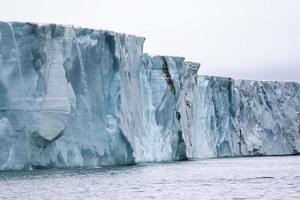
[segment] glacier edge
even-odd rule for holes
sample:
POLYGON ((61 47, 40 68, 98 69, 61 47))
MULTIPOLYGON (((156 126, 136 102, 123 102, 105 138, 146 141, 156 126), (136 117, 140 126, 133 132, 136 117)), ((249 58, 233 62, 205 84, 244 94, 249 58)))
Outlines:
POLYGON ((275 82, 236 80, 229 78, 202 76, 196 75, 201 64, 185 61, 183 57, 161 56, 153 56, 143 53, 144 38, 106 31, 51 24, 46 25, 12 22, 0 22, 0 170, 17 170, 33 168, 70 167, 97 167, 109 165, 125 165, 140 162, 155 162, 213 157, 264 155, 283 155, 300 154, 300 83, 292 82, 275 82))

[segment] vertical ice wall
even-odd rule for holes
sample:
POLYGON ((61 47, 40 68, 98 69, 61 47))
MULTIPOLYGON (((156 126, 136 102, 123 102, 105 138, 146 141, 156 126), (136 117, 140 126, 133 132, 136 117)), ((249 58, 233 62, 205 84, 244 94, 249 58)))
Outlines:
POLYGON ((236 156, 259 155, 280 155, 299 154, 300 150, 300 83, 284 82, 250 81, 246 80, 234 80, 229 78, 200 76, 198 80, 196 89, 194 92, 194 103, 192 128, 193 154, 194 157, 213 157, 236 156))
POLYGON ((163 56, 151 57, 142 53, 144 38, 110 32, 53 25, 47 25, 41 26, 33 24, 17 23, 0 23, 0 91, 0 104, 1 108, 0 119, 0 135, 1 139, 0 154, 0 169, 19 169, 37 167, 94 167, 106 165, 132 164, 136 162, 178 160, 186 159, 186 148, 181 117, 181 100, 184 81, 182 77, 186 71, 186 64, 183 58, 168 57, 163 56))
POLYGON ((241 136, 241 155, 265 155, 300 154, 300 84, 291 82, 273 82, 238 80, 236 83, 236 88, 238 92, 239 103, 238 104, 238 110, 239 132, 241 136))
POLYGON ((182 138, 182 132, 178 108, 178 97, 181 89, 180 86, 180 78, 181 74, 184 69, 184 58, 167 57, 163 56, 151 57, 147 55, 143 55, 140 75, 141 97, 142 95, 141 107, 142 115, 141 117, 144 129, 141 135, 135 133, 135 139, 136 155, 137 161, 163 161, 186 158, 185 149, 185 144, 182 138))
POLYGON ((199 68, 199 64, 187 62, 184 62, 184 58, 164 56, 159 56, 151 57, 145 54, 142 59, 140 78, 140 85, 142 89, 141 95, 142 97, 142 120, 143 126, 145 130, 142 135, 135 134, 137 143, 135 143, 137 161, 158 161, 181 160, 187 159, 188 155, 187 151, 191 143, 189 136, 190 136, 190 108, 184 103, 189 101, 189 96, 193 89, 194 84, 189 83, 194 82, 199 68))
POLYGON ((0 170, 37 168, 38 167, 97 167, 107 165, 120 165, 144 162, 183 160, 190 158, 259 155, 299 154, 300 147, 300 84, 288 82, 268 82, 235 80, 228 78, 198 76, 199 63, 185 62, 182 57, 159 56, 152 57, 143 53, 144 38, 107 31, 95 30, 55 25, 40 25, 24 23, 8 23, 0 22, 0 170))
POLYGON ((62 41, 56 37, 51 29, 56 26, 40 27, 34 25, 18 23, 0 23, 0 63, 1 67, 0 76, 1 88, 0 101, 1 111, 0 115, 1 127, 0 131, 1 143, 0 147, 1 151, 0 162, 1 168, 12 168, 16 169, 23 168, 27 163, 30 158, 32 153, 43 147, 60 136, 64 129, 70 113, 71 107, 68 96, 69 95, 68 84, 65 78, 63 66, 64 59, 62 51, 63 47, 62 41))
POLYGON ((133 149, 127 138, 126 128, 121 121, 124 95, 129 86, 122 83, 127 81, 127 73, 137 77, 136 71, 139 67, 142 53, 143 38, 109 32, 52 25, 39 26, 34 24, 14 23, 0 23, 1 65, 0 78, 1 98, 1 122, 0 135, 1 139, 0 164, 1 169, 19 169, 32 166, 47 167, 55 166, 60 167, 87 166, 93 167, 102 165, 125 164, 134 162, 133 149))

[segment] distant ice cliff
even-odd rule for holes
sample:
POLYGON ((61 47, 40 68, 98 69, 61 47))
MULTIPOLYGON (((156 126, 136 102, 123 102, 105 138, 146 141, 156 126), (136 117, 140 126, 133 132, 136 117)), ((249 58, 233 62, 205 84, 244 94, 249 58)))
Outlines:
POLYGON ((158 56, 152 57, 143 53, 144 38, 112 32, 56 25, 41 25, 25 23, 10 23, 0 22, 0 170, 58 167, 96 167, 108 165, 124 165, 139 162, 153 162, 212 157, 258 155, 298 154, 300 150, 300 84, 289 82, 267 82, 236 80, 225 78, 198 76, 199 64, 185 61, 180 57, 158 56))
POLYGON ((198 79, 193 101, 194 102, 192 128, 192 140, 194 145, 192 149, 192 153, 193 157, 213 157, 236 156, 261 155, 280 155, 299 154, 300 150, 300 83, 290 82, 248 81, 250 80, 235 80, 228 78, 201 76, 198 79))

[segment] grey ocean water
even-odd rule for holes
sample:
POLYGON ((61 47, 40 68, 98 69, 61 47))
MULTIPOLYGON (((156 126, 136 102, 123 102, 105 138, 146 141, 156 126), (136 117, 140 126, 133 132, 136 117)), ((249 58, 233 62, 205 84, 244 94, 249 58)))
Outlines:
POLYGON ((133 166, 104 168, 91 170, 85 169, 63 170, 44 170, 13 172, 0 172, 0 199, 28 199, 32 200, 49 199, 164 199, 300 199, 300 156, 287 156, 285 157, 260 157, 242 158, 210 159, 194 161, 153 164, 141 164, 133 166))

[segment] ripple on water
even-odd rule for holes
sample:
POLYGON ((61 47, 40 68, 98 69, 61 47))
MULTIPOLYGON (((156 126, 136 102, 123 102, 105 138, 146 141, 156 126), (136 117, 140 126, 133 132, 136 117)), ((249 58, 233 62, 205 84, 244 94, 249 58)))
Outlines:
POLYGON ((104 168, 98 169, 48 170, 29 171, 15 172, 0 172, 0 199, 30 199, 34 200, 45 199, 125 199, 240 199, 298 199, 300 192, 300 156, 294 156, 292 157, 269 157, 222 159, 214 159, 184 162, 180 162, 159 164, 144 164, 133 166, 104 168))

